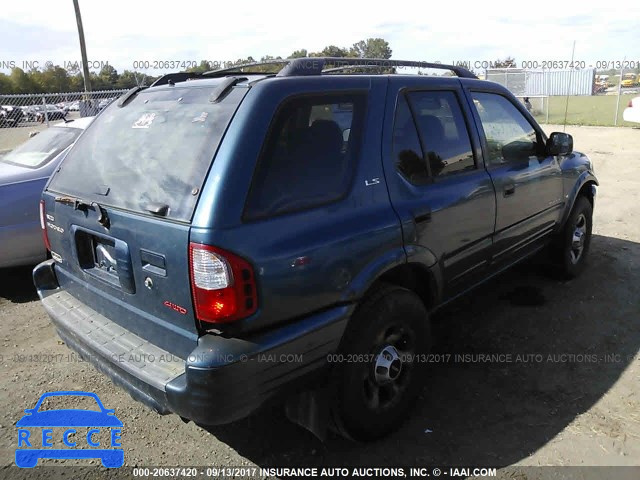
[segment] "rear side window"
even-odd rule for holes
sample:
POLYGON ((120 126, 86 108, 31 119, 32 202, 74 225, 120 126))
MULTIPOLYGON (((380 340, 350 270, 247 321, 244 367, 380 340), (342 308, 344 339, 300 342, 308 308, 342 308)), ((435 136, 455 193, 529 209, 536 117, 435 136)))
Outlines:
POLYGON ((467 127, 456 94, 450 91, 425 91, 423 92, 412 92, 400 96, 394 121, 393 154, 398 170, 412 183, 418 185, 428 183, 430 179, 475 169, 475 163, 467 127))
POLYGON ((182 221, 190 220, 203 183, 218 146, 229 123, 247 90, 243 88, 233 88, 222 100, 212 97, 213 89, 209 81, 206 87, 190 86, 143 90, 123 107, 118 107, 114 102, 99 115, 63 161, 61 169, 53 178, 48 189, 106 205, 146 213, 152 204, 168 205, 167 218, 182 221))
POLYGON ((451 91, 427 91, 423 92, 412 92, 408 95, 419 133, 422 139, 431 176, 436 177, 475 169, 475 164, 468 132, 456 94, 451 91))
POLYGON ((408 104, 404 95, 400 95, 398 103, 394 122, 393 141, 393 156, 395 160, 397 169, 407 180, 416 185, 428 183, 430 179, 426 165, 417 130, 408 104))
POLYGON ((350 186, 362 133, 367 97, 363 94, 340 94, 299 97, 289 100, 280 108, 272 124, 255 172, 245 212, 245 219, 255 219, 314 207, 335 201, 344 196, 350 186))

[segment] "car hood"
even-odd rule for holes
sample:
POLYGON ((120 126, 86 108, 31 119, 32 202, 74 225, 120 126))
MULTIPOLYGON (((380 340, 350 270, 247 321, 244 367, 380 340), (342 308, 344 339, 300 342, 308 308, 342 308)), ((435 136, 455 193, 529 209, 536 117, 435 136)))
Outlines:
POLYGON ((123 427, 122 423, 115 415, 111 415, 101 412, 88 410, 68 409, 62 409, 58 410, 52 410, 24 415, 15 425, 19 427, 123 427))

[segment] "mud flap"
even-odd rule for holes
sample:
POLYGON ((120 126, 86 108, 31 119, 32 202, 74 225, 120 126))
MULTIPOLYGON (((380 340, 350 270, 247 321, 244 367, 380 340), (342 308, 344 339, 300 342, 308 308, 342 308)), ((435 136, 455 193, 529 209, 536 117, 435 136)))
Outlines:
POLYGON ((298 424, 312 433, 319 439, 324 442, 326 440, 328 431, 332 426, 329 390, 328 386, 322 386, 311 390, 305 390, 290 396, 287 400, 285 406, 285 411, 288 419, 294 423, 298 424))

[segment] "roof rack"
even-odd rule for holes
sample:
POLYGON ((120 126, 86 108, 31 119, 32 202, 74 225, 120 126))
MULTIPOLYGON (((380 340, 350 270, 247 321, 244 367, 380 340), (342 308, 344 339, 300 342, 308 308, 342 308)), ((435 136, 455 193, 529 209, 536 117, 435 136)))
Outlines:
POLYGON ((205 72, 202 76, 219 76, 233 73, 254 74, 265 74, 265 72, 247 72, 245 68, 279 65, 285 65, 276 75, 280 77, 287 76, 301 76, 318 75, 346 70, 365 68, 400 68, 404 67, 449 70, 455 73, 458 77, 469 78, 477 78, 475 74, 463 67, 445 64, 416 61, 410 61, 387 59, 338 57, 304 57, 291 59, 272 60, 265 62, 258 62, 205 72), (328 66, 333 66, 333 68, 324 68, 328 66))
POLYGON ((230 75, 237 73, 244 75, 274 75, 274 73, 256 71, 252 72, 245 70, 255 67, 259 67, 279 65, 284 65, 275 75, 279 77, 304 76, 313 76, 344 71, 360 69, 394 69, 407 67, 414 68, 448 70, 454 72, 458 77, 467 78, 477 78, 475 74, 463 67, 445 64, 416 61, 410 61, 386 59, 339 57, 303 57, 299 58, 282 59, 244 64, 217 70, 208 71, 203 73, 189 72, 172 73, 164 75, 155 81, 151 86, 170 84, 198 78, 212 78, 230 75))
POLYGON ((293 59, 282 59, 278 60, 273 60, 262 62, 256 62, 238 65, 222 69, 207 71, 201 75, 209 77, 214 76, 221 76, 232 73, 255 74, 270 74, 267 72, 245 72, 244 69, 250 67, 259 67, 275 65, 280 65, 287 64, 293 59))
POLYGON ((398 68, 409 67, 413 68, 449 70, 455 73, 458 77, 469 78, 477 78, 473 73, 463 67, 445 64, 416 61, 411 61, 387 59, 365 58, 335 57, 304 57, 302 58, 290 59, 289 63, 276 75, 281 76, 321 75, 326 66, 331 65, 335 67, 350 67, 355 68, 359 67, 398 68))
POLYGON ((322 72, 323 74, 328 73, 333 73, 350 70, 363 69, 378 69, 385 68, 380 66, 370 65, 364 65, 360 66, 350 65, 345 65, 345 66, 330 68, 323 69, 322 72))

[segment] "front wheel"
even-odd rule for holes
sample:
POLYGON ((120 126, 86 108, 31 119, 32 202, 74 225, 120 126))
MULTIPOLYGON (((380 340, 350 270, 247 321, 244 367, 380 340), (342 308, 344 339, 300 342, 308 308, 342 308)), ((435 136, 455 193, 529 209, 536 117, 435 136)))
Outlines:
POLYGON ((420 392, 424 378, 424 356, 428 350, 430 342, 429 322, 427 312, 421 299, 411 291, 395 285, 384 285, 367 298, 353 316, 345 333, 333 374, 333 385, 336 394, 333 409, 335 423, 343 434, 357 440, 372 440, 383 436, 398 428, 408 414, 413 403, 420 392))
POLYGON ((557 239, 553 247, 553 251, 559 273, 564 277, 568 279, 574 278, 581 273, 584 268, 590 245, 592 233, 592 220, 593 208, 587 197, 579 196, 576 201, 572 211, 562 232, 557 239))

